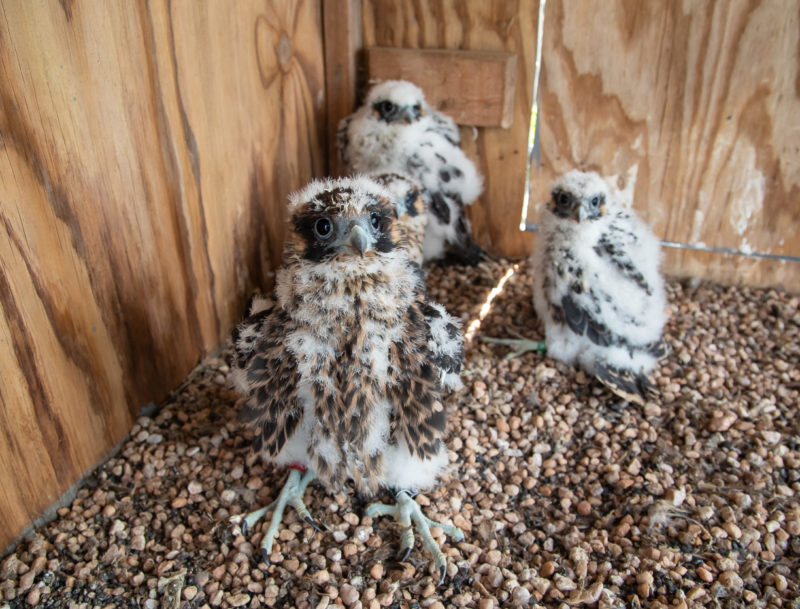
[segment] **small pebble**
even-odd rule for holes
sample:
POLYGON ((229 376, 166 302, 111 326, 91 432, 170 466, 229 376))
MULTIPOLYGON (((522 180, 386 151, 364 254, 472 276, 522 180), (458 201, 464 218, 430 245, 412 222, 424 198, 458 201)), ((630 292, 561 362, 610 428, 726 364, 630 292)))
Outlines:
POLYGON ((251 598, 249 594, 243 593, 239 593, 228 597, 227 602, 232 607, 241 607, 249 603, 251 598))
POLYGON ((743 586, 743 580, 735 571, 729 570, 720 574, 717 580, 721 585, 728 589, 738 592, 742 590, 743 586))
POLYGON ((312 574, 312 580, 316 585, 321 586, 327 584, 330 580, 330 575, 328 571, 323 569, 317 571, 312 574))
POLYGON ((359 595, 358 590, 349 584, 343 584, 339 590, 339 595, 342 601, 345 605, 349 607, 359 600, 359 595))
POLYGON ((495 565, 495 566, 499 564, 502 558, 502 554, 497 550, 491 550, 486 553, 486 562, 491 565, 495 565))
POLYGON ((559 574, 554 574, 553 581, 557 589, 563 592, 567 592, 573 590, 575 590, 577 586, 575 582, 567 577, 559 574))
POLYGON ((549 578, 555 572, 556 568, 555 562, 550 561, 546 561, 542 566, 539 572, 540 576, 545 578, 549 578))
POLYGON ((495 566, 490 566, 486 571, 483 577, 483 582, 484 580, 486 586, 492 589, 498 588, 502 585, 504 578, 501 569, 495 566))
POLYGON ((711 572, 704 566, 699 566, 696 571, 698 577, 705 582, 709 583, 713 581, 713 576, 711 572))
POLYGON ((531 593, 525 588, 521 586, 517 586, 513 591, 511 595, 511 599, 514 604, 518 606, 522 606, 527 605, 531 597, 531 593))
POLYGON ((729 430, 736 421, 737 417, 735 413, 718 410, 713 412, 707 426, 710 431, 720 432, 729 430))

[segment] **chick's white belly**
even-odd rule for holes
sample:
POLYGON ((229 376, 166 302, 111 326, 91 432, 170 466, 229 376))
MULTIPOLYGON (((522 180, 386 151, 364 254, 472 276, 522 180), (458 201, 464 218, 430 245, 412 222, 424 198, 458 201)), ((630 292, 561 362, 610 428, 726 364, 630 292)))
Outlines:
POLYGON ((591 345, 590 341, 584 337, 577 335, 565 325, 558 324, 551 322, 546 328, 546 340, 547 352, 549 356, 568 364, 572 364, 576 363, 578 356, 591 345))
MULTIPOLYGON (((377 475, 381 485, 390 488, 412 490, 422 490, 430 488, 435 484, 437 477, 448 464, 447 453, 443 443, 436 455, 430 459, 420 459, 412 455, 402 437, 392 444, 390 436, 390 419, 392 406, 387 400, 375 404, 370 416, 369 434, 366 441, 366 452, 371 456, 384 452, 383 471, 377 475)), ((349 445, 337 446, 332 437, 322 438, 314 432, 317 427, 313 412, 314 406, 310 391, 307 386, 301 393, 304 415, 301 423, 274 459, 275 464, 286 466, 293 464, 300 464, 307 467, 311 465, 310 449, 313 445, 331 466, 337 466, 344 457, 347 471, 356 466, 354 452, 349 445)))
POLYGON ((400 439, 395 445, 388 446, 385 452, 385 464, 381 485, 398 490, 409 490, 413 491, 429 489, 435 485, 437 477, 441 474, 448 464, 447 452, 443 442, 435 457, 428 459, 421 459, 411 454, 404 440, 400 439))

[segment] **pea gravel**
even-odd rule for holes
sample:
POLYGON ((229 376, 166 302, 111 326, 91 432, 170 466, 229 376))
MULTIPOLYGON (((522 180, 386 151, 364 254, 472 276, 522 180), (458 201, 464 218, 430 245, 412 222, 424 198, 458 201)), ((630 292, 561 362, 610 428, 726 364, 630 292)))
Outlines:
POLYGON ((330 495, 313 483, 306 494, 307 506, 329 530, 317 534, 288 509, 269 564, 262 563, 257 545, 267 524, 258 524, 247 538, 227 522, 228 517, 274 499, 286 474, 249 454, 249 437, 236 425, 235 397, 228 383, 228 351, 207 358, 151 417, 140 416, 118 453, 86 478, 74 500, 0 559, 0 607, 130 608, 285 607, 311 608, 446 607, 800 607, 800 422, 800 316, 798 297, 775 290, 732 288, 697 282, 669 282, 671 317, 665 333, 673 351, 655 374, 662 398, 641 408, 622 402, 581 372, 534 353, 505 361, 507 348, 478 342, 479 335, 543 337, 533 312, 527 264, 499 260, 471 268, 432 268, 429 277, 430 294, 461 319, 471 334, 464 371, 465 390, 449 398, 451 477, 437 489, 417 497, 429 517, 453 522, 464 530, 467 540, 456 545, 437 532, 450 564, 445 584, 437 588, 428 557, 418 544, 406 563, 395 562, 400 533, 389 519, 364 518, 365 498, 351 494, 330 495))

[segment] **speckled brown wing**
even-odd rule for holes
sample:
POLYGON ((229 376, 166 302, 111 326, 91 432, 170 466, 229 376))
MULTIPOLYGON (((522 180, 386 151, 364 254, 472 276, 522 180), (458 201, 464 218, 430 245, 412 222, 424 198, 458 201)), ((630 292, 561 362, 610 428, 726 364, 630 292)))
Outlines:
POLYGON ((245 399, 239 414, 239 419, 254 431, 254 449, 274 458, 301 423, 303 412, 297 394, 299 375, 295 358, 286 348, 285 339, 293 324, 288 314, 281 308, 273 307, 246 318, 234 333, 235 363, 241 380, 239 384, 246 390, 245 399))
POLYGON ((426 303, 420 298, 410 306, 406 314, 405 324, 407 331, 403 341, 394 343, 390 355, 393 378, 389 390, 389 396, 394 407, 392 418, 392 438, 404 438, 411 454, 422 459, 431 458, 439 452, 442 438, 446 428, 446 418, 442 399, 441 372, 434 362, 434 355, 429 347, 430 329, 425 318, 426 303))
MULTIPOLYGON (((441 379, 446 379, 454 375, 459 376, 464 359, 463 336, 456 320, 440 305, 428 302, 422 308, 427 328, 429 349, 431 350, 432 362, 437 368, 441 379)), ((453 384, 452 381, 442 383, 446 387, 453 384)))

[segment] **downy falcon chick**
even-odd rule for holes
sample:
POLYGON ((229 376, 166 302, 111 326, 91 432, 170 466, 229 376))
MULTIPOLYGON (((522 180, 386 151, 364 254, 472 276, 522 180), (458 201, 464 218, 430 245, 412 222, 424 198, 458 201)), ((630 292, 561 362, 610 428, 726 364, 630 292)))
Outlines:
POLYGON ((386 81, 375 86, 370 90, 363 105, 338 124, 338 147, 340 156, 351 171, 357 173, 390 172, 407 174, 419 182, 429 195, 428 220, 423 251, 425 261, 446 258, 459 263, 475 265, 486 255, 474 241, 463 206, 472 204, 482 191, 483 183, 482 177, 461 149, 459 130, 451 118, 432 109, 427 103, 421 89, 407 81, 386 81))
POLYGON ((396 490, 397 505, 373 504, 366 509, 369 516, 392 514, 404 527, 400 548, 407 556, 413 544, 412 521, 443 578, 446 559, 430 533, 430 526, 438 526, 457 539, 464 539, 460 530, 451 525, 433 523, 423 515, 413 496, 416 491, 432 488, 449 463, 444 442, 446 420, 443 402, 445 390, 459 388, 464 342, 458 323, 439 305, 428 301, 419 265, 409 259, 407 238, 399 225, 389 192, 367 177, 315 181, 291 196, 289 232, 284 250, 284 265, 277 273, 275 305, 261 299, 253 303, 252 314, 234 331, 234 382, 244 398, 240 417, 254 432, 254 448, 268 460, 291 469, 280 497, 267 507, 232 519, 246 530, 268 511, 273 511, 272 521, 261 543, 262 555, 267 559, 287 502, 310 524, 314 524, 301 498, 308 483, 317 477, 325 488, 335 491, 351 481, 358 492, 370 496, 382 487, 396 490))
MULTIPOLYGON (((552 184, 551 199, 543 213, 532 260, 534 307, 544 326, 547 354, 566 363, 579 365, 624 399, 640 403, 656 396, 656 390, 648 376, 658 361, 668 351, 662 332, 666 319, 666 299, 664 282, 659 270, 661 254, 659 241, 646 224, 616 201, 604 180, 596 173, 573 170, 560 177, 552 184)), ((521 347, 518 353, 545 346, 530 341, 507 339, 483 339, 521 347)))

